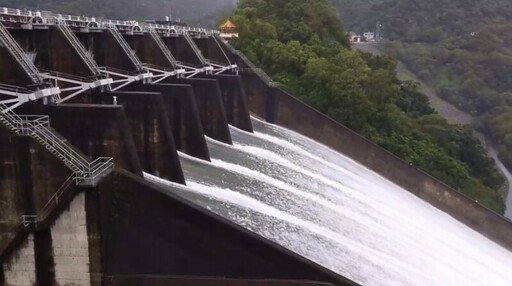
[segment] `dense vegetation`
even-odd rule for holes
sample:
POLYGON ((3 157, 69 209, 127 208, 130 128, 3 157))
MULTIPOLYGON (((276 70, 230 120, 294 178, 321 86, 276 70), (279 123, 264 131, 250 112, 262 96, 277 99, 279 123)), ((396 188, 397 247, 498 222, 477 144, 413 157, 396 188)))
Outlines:
POLYGON ((329 0, 304 1, 300 0, 242 0, 231 18, 239 27, 240 37, 234 44, 285 88, 322 112, 369 138, 402 158, 479 201, 501 214, 504 208, 502 199, 496 191, 505 181, 494 167, 494 163, 486 156, 482 146, 468 127, 450 125, 430 108, 428 99, 418 91, 418 86, 413 82, 400 82, 395 75, 395 63, 388 57, 377 57, 351 50, 341 23, 329 0))
POLYGON ((338 8, 352 31, 372 30, 378 20, 383 24, 385 38, 389 41, 385 48, 392 56, 401 60, 423 80, 433 86, 442 97, 464 110, 478 117, 475 127, 491 136, 500 146, 500 156, 508 167, 512 170, 512 120, 512 76, 512 31, 512 2, 508 0, 478 1, 450 0, 427 1, 385 0, 334 0, 338 8))
POLYGON ((137 20, 150 19, 162 19, 166 16, 171 15, 173 19, 180 19, 191 24, 199 24, 208 26, 212 26, 218 18, 227 14, 235 7, 236 0, 115 0, 111 1, 103 0, 6 0, 0 0, 0 7, 21 8, 47 10, 62 14, 87 15, 99 16, 117 19, 133 19, 137 20))

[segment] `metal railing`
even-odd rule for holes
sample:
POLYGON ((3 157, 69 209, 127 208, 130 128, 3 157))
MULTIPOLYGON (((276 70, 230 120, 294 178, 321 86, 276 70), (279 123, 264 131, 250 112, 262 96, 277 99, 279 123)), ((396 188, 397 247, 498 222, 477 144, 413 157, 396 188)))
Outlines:
POLYGON ((219 31, 214 29, 207 29, 200 27, 193 27, 167 24, 145 23, 132 20, 122 20, 104 19, 92 17, 54 13, 50 11, 33 11, 25 9, 16 9, 4 7, 0 7, 0 19, 9 22, 29 23, 34 17, 38 16, 42 18, 45 24, 55 24, 55 20, 65 20, 70 26, 83 28, 90 27, 91 23, 97 24, 98 26, 109 25, 116 25, 119 29, 127 31, 133 30, 134 27, 141 30, 152 29, 156 29, 164 33, 168 33, 171 31, 175 31, 180 34, 191 32, 197 34, 209 36, 219 34, 219 31))
POLYGON ((71 29, 69 28, 64 20, 57 20, 57 26, 58 28, 82 59, 84 62, 94 75, 100 75, 99 67, 88 51, 84 47, 71 29))
POLYGON ((272 87, 277 87, 280 85, 279 84, 272 80, 272 78, 266 74, 266 72, 260 68, 239 68, 238 71, 243 72, 255 73, 256 74, 269 86, 272 87))
POLYGON ((154 29, 150 29, 149 32, 150 35, 156 43, 164 55, 171 65, 172 67, 176 68, 177 66, 177 62, 176 60, 169 49, 162 40, 159 34, 154 29))
POLYGON ((37 228, 37 222, 38 216, 36 215, 22 215, 21 217, 22 219, 22 223, 24 227, 27 227, 31 225, 32 224, 34 224, 35 228, 37 228))
POLYGON ((168 67, 164 67, 156 65, 146 63, 145 66, 148 70, 161 70, 163 72, 171 72, 175 70, 174 68, 168 67))
POLYGON ((71 174, 68 178, 61 186, 57 191, 49 200, 47 203, 41 210, 37 217, 39 221, 44 221, 48 216, 51 212, 52 209, 59 204, 59 200, 60 198, 64 193, 66 191, 75 183, 76 185, 76 178, 75 174, 71 174))
POLYGON ((271 87, 275 87, 279 86, 279 84, 273 81, 271 77, 263 70, 260 68, 256 67, 256 65, 251 61, 241 52, 237 50, 232 46, 228 43, 225 43, 225 45, 229 50, 240 58, 248 67, 244 67, 237 69, 241 72, 251 72, 257 74, 267 85, 271 87))
MULTIPOLYGON (((84 83, 91 82, 91 78, 89 78, 77 75, 71 74, 55 71, 43 69, 40 69, 40 70, 42 77, 45 77, 45 75, 50 75, 57 78, 66 79, 78 82, 84 83)), ((98 67, 98 71, 100 70, 98 67)))
POLYGON ((54 194, 49 200, 43 207, 38 215, 21 215, 23 227, 27 227, 33 224, 35 228, 37 228, 37 224, 46 220, 51 213, 55 208, 55 207, 59 205, 59 201, 62 196, 76 181, 76 176, 73 172, 68 178, 54 194))
POLYGON ((0 89, 13 92, 16 93, 24 93, 26 94, 31 92, 31 91, 25 88, 17 86, 5 84, 0 84, 0 89))
POLYGON ((27 136, 31 135, 31 131, 33 126, 49 127, 49 117, 40 115, 19 115, 9 110, 6 104, 0 104, 0 108, 2 111, 0 114, 0 122, 1 122, 18 135, 22 135, 27 136))
POLYGON ((125 70, 112 67, 105 67, 106 72, 113 73, 121 74, 127 76, 134 76, 138 75, 138 74, 134 72, 128 71, 125 70))
POLYGON ((144 70, 144 66, 130 46, 128 44, 116 27, 116 25, 109 25, 108 29, 114 37, 119 44, 123 50, 128 56, 136 68, 136 69, 140 71, 144 70))
POLYGON ((76 182, 79 184, 84 184, 94 186, 105 176, 109 174, 113 168, 114 164, 113 158, 109 157, 100 157, 95 160, 89 163, 89 171, 85 173, 83 179, 86 182, 76 182))
POLYGON ((239 51, 234 48, 231 44, 228 43, 230 42, 224 42, 224 46, 227 48, 228 48, 229 51, 236 55, 241 52, 239 52, 239 51))
POLYGON ((33 16, 33 12, 29 10, 23 9, 25 10, 19 9, 15 9, 3 7, 1 9, 0 7, 0 12, 1 14, 17 16, 33 16))
POLYGON ((8 51, 15 59, 34 83, 42 83, 42 79, 39 75, 39 71, 33 63, 27 56, 22 49, 11 35, 4 25, 0 21, 0 40, 3 45, 8 51))
POLYGON ((86 159, 73 149, 67 145, 65 141, 57 136, 52 131, 45 127, 33 126, 31 136, 35 138, 39 142, 47 149, 51 152, 55 154, 72 170, 77 173, 81 173, 81 177, 88 169, 88 160, 86 159))
MULTIPOLYGON (((64 194, 71 186, 76 185, 84 184, 84 178, 76 175, 78 174, 73 172, 49 200, 37 215, 21 215, 22 223, 25 228, 33 224, 35 228, 37 228, 37 224, 46 220, 51 213, 59 204, 61 198, 64 194)), ((109 173, 113 165, 113 160, 110 158, 101 157, 90 163, 90 176, 87 176, 88 184, 93 186, 97 184, 99 180, 109 173)))
POLYGON ((187 42, 193 50, 199 60, 203 66, 208 65, 208 63, 204 56, 203 57, 202 53, 191 37, 186 31, 185 33, 184 31, 183 36, 187 42))
POLYGON ((67 141, 58 136, 50 129, 49 118, 46 116, 22 115, 18 115, 11 110, 6 111, 8 106, 0 103, 0 107, 3 111, 0 114, 0 122, 13 131, 18 135, 27 136, 31 136, 53 154, 57 156, 66 166, 74 172, 78 184, 94 186, 100 177, 113 168, 113 158, 102 157, 90 162, 79 153, 69 146, 67 141))

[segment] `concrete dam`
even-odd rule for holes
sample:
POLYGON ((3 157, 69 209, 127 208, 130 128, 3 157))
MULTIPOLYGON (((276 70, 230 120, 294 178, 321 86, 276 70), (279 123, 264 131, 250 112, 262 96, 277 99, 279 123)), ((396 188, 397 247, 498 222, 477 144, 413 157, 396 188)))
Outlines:
POLYGON ((321 114, 278 87, 242 54, 220 39, 215 31, 167 23, 144 23, 0 8, 0 183, 0 285, 287 285, 509 285, 512 278, 512 223, 321 114))

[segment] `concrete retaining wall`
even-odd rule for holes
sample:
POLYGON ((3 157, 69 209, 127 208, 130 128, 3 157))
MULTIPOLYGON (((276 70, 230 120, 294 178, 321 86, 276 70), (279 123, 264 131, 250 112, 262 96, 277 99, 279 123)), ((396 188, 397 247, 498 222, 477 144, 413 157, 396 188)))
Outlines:
MULTIPOLYGON (((26 238, 28 234, 27 230, 21 226, 21 215, 32 215, 40 213, 50 199, 66 180, 71 173, 69 169, 52 154, 47 151, 44 147, 27 137, 14 136, 7 130, 0 128, 0 149, 3 154, 0 167, 2 188, 0 192, 0 228, 0 262, 8 258, 12 253, 26 238)), ((34 238, 37 247, 41 246, 39 237, 44 238, 38 234, 34 238)))
POLYGON ((85 194, 81 193, 72 201, 67 210, 62 213, 51 228, 51 232, 53 251, 53 257, 55 265, 55 280, 60 285, 89 286, 90 282, 89 257, 88 240, 85 201, 85 194))
POLYGON ((3 263, 4 279, 5 286, 31 286, 36 285, 36 266, 34 244, 34 239, 33 235, 29 235, 27 238, 13 254, 10 258, 3 263))
MULTIPOLYGON (((27 183, 27 170, 30 164, 28 156, 29 142, 26 138, 15 136, 8 130, 0 126, 0 184, 2 187, 0 194, 0 223, 5 224, 12 222, 18 222, 20 218, 28 207, 30 196, 27 195, 27 190, 32 187, 27 183)), ((3 235, 7 234, 2 232, 0 235, 0 242, 4 242, 3 235)), ((2 243, 0 243, 0 250, 2 247, 2 243)))
POLYGON ((357 285, 338 275, 277 245, 191 203, 175 194, 172 189, 163 189, 123 171, 116 171, 108 180, 104 180, 99 187, 101 194, 103 242, 104 272, 106 276, 131 275, 169 275, 236 278, 243 279, 290 279, 329 282, 338 285, 357 285))
POLYGON ((282 280, 250 280, 218 278, 171 277, 134 277, 119 276, 115 277, 106 277, 106 286, 165 286, 169 285, 178 286, 332 286, 332 284, 318 282, 282 280))

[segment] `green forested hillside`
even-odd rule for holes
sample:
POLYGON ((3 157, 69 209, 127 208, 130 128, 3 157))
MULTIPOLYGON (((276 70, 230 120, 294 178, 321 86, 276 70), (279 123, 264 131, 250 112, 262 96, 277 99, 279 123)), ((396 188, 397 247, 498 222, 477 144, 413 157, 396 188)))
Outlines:
POLYGON ((419 92, 415 83, 398 81, 395 72, 395 64, 389 57, 375 57, 350 49, 343 27, 329 0, 306 1, 302 0, 242 0, 231 19, 239 27, 240 37, 234 45, 265 70, 285 88, 322 112, 369 138, 392 152, 498 212, 503 212, 503 201, 496 191, 504 182, 477 139, 473 138, 470 128, 450 125, 430 108, 427 97, 419 92))
POLYGON ((406 0, 334 0, 340 13, 353 31, 371 30, 377 21, 383 24, 384 36, 388 41, 385 45, 387 52, 402 61, 421 78, 436 88, 438 94, 447 100, 479 118, 475 125, 480 130, 490 135, 500 146, 500 156, 512 170, 512 121, 508 120, 512 117, 512 73, 512 1, 506 0, 469 1, 463 0, 412 1, 406 0))
POLYGON ((231 12, 235 6, 236 0, 0 0, 0 6, 4 7, 49 10, 57 13, 83 15, 91 15, 107 17, 117 19, 133 19, 137 20, 148 19, 161 19, 170 14, 174 19, 178 19, 194 24, 199 24, 212 26, 218 18, 223 16, 231 12))

